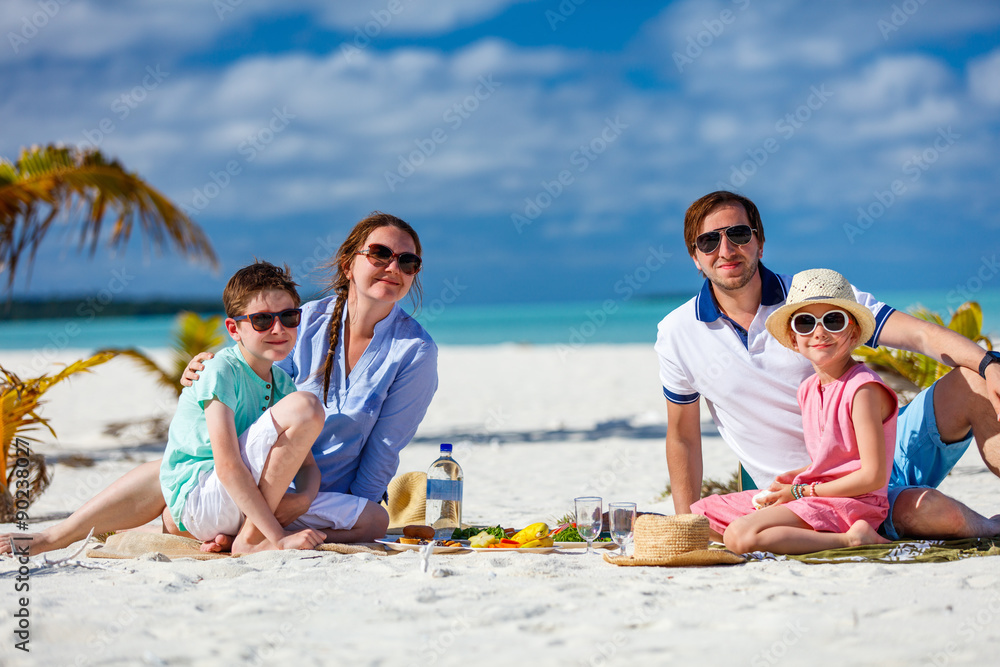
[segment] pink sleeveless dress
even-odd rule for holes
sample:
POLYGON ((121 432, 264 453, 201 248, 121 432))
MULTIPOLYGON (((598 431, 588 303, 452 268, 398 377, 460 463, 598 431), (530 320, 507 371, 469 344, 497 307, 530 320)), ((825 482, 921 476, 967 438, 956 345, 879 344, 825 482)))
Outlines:
MULTIPOLYGON (((817 375, 810 376, 798 388, 798 401, 802 412, 805 443, 812 463, 794 479, 795 485, 831 481, 859 469, 861 465, 851 414, 854 396, 863 385, 873 382, 887 387, 878 374, 860 362, 838 379, 821 387, 817 375)), ((852 498, 807 497, 784 504, 814 530, 826 532, 846 532, 857 520, 864 520, 877 530, 888 513, 887 486, 876 491, 852 498)), ((690 511, 708 517, 712 529, 721 534, 732 521, 754 511, 752 497, 759 492, 752 490, 732 494, 708 496, 693 504, 690 511)), ((898 409, 883 423, 887 472, 892 470, 898 409)))

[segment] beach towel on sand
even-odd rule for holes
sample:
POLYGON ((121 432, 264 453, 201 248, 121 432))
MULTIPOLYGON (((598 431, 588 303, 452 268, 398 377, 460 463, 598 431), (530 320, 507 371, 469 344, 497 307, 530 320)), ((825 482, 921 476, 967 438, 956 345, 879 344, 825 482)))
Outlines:
POLYGON ((971 557, 1000 555, 1000 536, 991 538, 971 538, 956 540, 920 540, 898 541, 887 544, 862 546, 823 551, 800 555, 777 555, 767 552, 754 552, 746 555, 749 562, 785 560, 794 560, 805 563, 815 564, 860 562, 901 563, 925 563, 953 561, 971 557))

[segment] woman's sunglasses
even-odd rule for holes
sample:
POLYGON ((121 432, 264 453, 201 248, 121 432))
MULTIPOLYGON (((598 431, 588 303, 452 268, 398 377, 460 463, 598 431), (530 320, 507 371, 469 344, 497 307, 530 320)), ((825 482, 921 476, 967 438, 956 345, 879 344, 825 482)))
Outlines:
POLYGON ((721 241, 721 233, 725 233, 730 242, 738 246, 743 246, 751 241, 754 230, 749 225, 741 224, 717 230, 710 231, 697 236, 695 244, 700 251, 706 254, 712 253, 718 248, 721 241))
POLYGON ((407 275, 414 275, 421 269, 422 259, 416 254, 409 252, 395 253, 389 248, 381 244, 373 243, 364 249, 355 254, 366 255, 372 265, 380 268, 384 268, 390 265, 393 259, 396 259, 400 270, 407 275))
POLYGON ((269 331, 273 326, 274 320, 277 316, 283 327, 291 329, 299 326, 301 318, 301 309, 288 309, 280 312, 260 312, 234 317, 234 321, 250 320, 249 321, 253 329, 259 332, 269 331))
POLYGON ((810 313, 804 312, 798 313, 792 317, 791 324, 792 329, 797 333, 804 336, 812 334, 820 320, 824 329, 830 333, 838 333, 844 331, 847 327, 850 321, 849 314, 843 310, 837 309, 825 312, 820 319, 810 313))

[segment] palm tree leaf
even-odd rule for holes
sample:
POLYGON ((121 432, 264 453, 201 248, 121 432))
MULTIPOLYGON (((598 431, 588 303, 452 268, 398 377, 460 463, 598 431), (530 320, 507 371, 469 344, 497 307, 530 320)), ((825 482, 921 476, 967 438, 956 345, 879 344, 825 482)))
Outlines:
POLYGON ((181 389, 180 385, 165 371, 159 367, 157 363, 144 353, 134 348, 127 349, 107 349, 100 351, 107 353, 114 353, 126 358, 131 359, 155 376, 158 384, 179 394, 181 389))
POLYGON ((139 177, 126 171, 116 160, 109 161, 100 151, 50 146, 24 149, 17 163, 0 162, 0 268, 7 271, 7 290, 13 285, 14 276, 21 260, 25 259, 29 268, 33 263, 38 246, 58 213, 78 219, 78 241, 81 248, 88 246, 92 255, 102 240, 111 248, 125 248, 135 227, 140 229, 145 244, 157 250, 173 246, 184 255, 206 260, 215 268, 219 263, 204 231, 166 197, 139 177), (103 223, 110 214, 115 219, 109 230, 104 228, 103 223))
POLYGON ((949 328, 966 337, 975 340, 982 336, 982 329, 983 319, 981 306, 976 302, 969 301, 963 304, 955 311, 948 326, 949 328))

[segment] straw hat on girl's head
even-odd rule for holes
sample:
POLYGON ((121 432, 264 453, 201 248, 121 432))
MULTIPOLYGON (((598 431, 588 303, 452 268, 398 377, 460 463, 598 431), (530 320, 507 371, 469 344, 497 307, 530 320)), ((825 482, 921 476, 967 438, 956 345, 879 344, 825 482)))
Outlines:
POLYGON ((709 549, 709 521, 705 516, 690 514, 669 516, 650 514, 644 514, 636 518, 634 532, 634 555, 627 556, 604 554, 604 560, 615 565, 630 566, 696 566, 726 564, 739 564, 745 562, 744 558, 724 549, 709 549))
POLYGON ((766 328, 783 346, 793 349, 793 337, 790 329, 789 322, 796 311, 804 306, 817 303, 826 304, 845 310, 850 314, 860 330, 858 345, 863 344, 870 339, 875 330, 876 322, 870 310, 858 303, 850 283, 838 272, 827 269, 811 269, 794 274, 785 304, 769 316, 765 324, 766 328))

